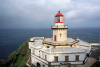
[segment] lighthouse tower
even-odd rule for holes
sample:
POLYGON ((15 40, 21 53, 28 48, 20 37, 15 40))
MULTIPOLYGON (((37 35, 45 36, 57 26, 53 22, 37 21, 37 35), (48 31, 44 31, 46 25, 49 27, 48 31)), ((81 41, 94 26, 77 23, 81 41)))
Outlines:
POLYGON ((58 12, 55 16, 55 26, 52 26, 53 34, 53 41, 62 42, 62 41, 66 41, 67 39, 67 32, 68 26, 65 26, 63 20, 63 16, 65 16, 61 14, 59 10, 58 12))

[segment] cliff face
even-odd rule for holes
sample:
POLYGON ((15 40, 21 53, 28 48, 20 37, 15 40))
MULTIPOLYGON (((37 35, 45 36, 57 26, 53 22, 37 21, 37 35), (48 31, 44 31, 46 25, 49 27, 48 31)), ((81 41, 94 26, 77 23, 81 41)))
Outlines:
POLYGON ((26 66, 26 63, 30 55, 30 51, 28 47, 28 44, 29 40, 26 41, 18 48, 19 49, 10 54, 9 58, 8 56, 8 61, 2 60, 0 62, 0 67, 22 67, 26 66))

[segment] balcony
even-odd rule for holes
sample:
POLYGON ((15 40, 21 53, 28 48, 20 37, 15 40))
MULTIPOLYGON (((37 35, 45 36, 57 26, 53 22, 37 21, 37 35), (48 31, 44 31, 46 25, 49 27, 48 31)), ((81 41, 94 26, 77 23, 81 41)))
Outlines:
POLYGON ((68 26, 62 25, 64 26, 53 26, 50 28, 55 29, 68 29, 68 26))

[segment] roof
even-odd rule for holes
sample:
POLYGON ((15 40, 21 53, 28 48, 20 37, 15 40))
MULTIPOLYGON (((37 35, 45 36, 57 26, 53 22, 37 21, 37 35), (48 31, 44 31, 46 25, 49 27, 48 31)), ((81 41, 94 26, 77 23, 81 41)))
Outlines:
POLYGON ((60 11, 58 11, 58 12, 55 16, 55 17, 59 16, 63 16, 64 15, 60 13, 60 11))
POLYGON ((37 40, 43 40, 45 38, 43 37, 34 37, 33 41, 34 39, 34 41, 37 40))
MULTIPOLYGON (((50 47, 52 48, 47 48, 43 47, 42 42, 44 41, 42 40, 37 40, 35 41, 33 46, 36 48, 42 48, 39 50, 42 50, 49 53, 85 53, 83 52, 87 51, 88 48, 83 48, 77 47, 73 47, 63 48, 65 47, 61 48, 54 48, 50 47)), ((81 45, 84 46, 90 46, 89 43, 85 42, 81 40, 80 39, 78 45, 81 46, 81 45)), ((74 39, 70 38, 68 38, 68 42, 74 41, 74 39)), ((51 39, 52 41, 52 38, 50 38, 48 39, 47 37, 47 40, 51 39)))
POLYGON ((55 43, 71 43, 75 41, 73 38, 67 38, 67 40, 62 42, 53 41, 53 38, 45 38, 44 41, 55 43))
POLYGON ((37 48, 41 48, 43 40, 36 40, 34 44, 34 47, 37 48))
POLYGON ((69 48, 59 48, 53 49, 53 48, 45 50, 48 52, 52 52, 61 53, 74 53, 85 52, 87 50, 85 49, 81 49, 77 47, 73 47, 69 48))
POLYGON ((43 37, 34 37, 30 38, 31 43, 33 41, 34 42, 36 40, 43 40, 45 38, 43 37))
POLYGON ((79 39, 78 45, 81 46, 92 46, 90 44, 86 42, 79 39))

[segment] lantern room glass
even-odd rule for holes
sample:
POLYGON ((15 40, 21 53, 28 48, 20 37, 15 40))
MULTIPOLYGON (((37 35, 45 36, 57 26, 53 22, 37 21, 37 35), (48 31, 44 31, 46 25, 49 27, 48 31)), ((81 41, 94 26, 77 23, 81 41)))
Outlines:
POLYGON ((56 22, 60 22, 60 17, 55 17, 56 21, 56 22))

